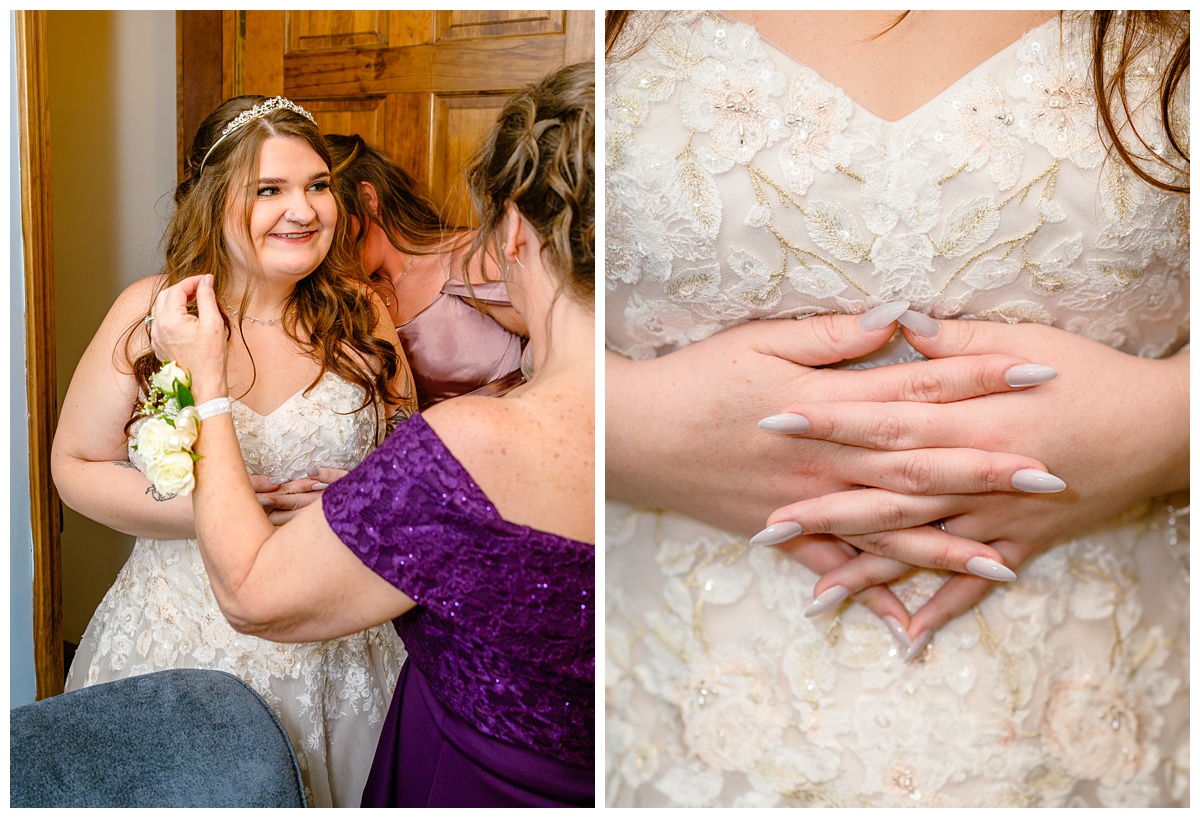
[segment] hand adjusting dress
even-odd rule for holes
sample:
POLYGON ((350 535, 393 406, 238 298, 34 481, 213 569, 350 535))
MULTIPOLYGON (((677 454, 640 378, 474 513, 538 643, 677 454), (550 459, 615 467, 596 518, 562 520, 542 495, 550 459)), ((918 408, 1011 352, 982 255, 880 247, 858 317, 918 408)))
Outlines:
MULTIPOLYGON (((200 668, 227 671, 249 684, 271 704, 286 729, 298 756, 310 806, 357 806, 404 657, 404 648, 390 624, 324 643, 282 644, 238 633, 227 623, 212 593, 196 541, 138 538, 130 557, 88 624, 67 680, 68 690, 169 668, 200 668)), ((381 414, 370 407, 353 413, 362 402, 362 389, 327 372, 309 394, 298 393, 264 417, 234 399, 233 417, 244 459, 251 473, 292 478, 301 476, 310 463, 350 470, 373 448, 382 429, 381 414)))
MULTIPOLYGON (((1051 20, 984 62, 922 108, 896 122, 881 121, 811 70, 766 42, 755 30, 713 13, 679 13, 668 18, 634 57, 611 64, 606 75, 606 265, 608 346, 630 358, 651 358, 754 318, 861 312, 896 298, 933 317, 1047 323, 1144 357, 1169 357, 1188 341, 1188 199, 1143 184, 1098 141, 1087 14, 1051 20)), ((816 621, 802 617, 817 576, 778 552, 676 515, 609 502, 606 544, 606 800, 613 805, 1111 806, 1186 805, 1188 796, 1188 581, 1186 497, 1134 508, 1044 552, 970 613, 943 627, 922 659, 907 666, 888 654, 892 642, 882 623, 860 605, 816 621)), ((892 588, 913 612, 944 582, 937 572, 921 571, 892 588)), ((1130 73, 1133 98, 1153 97, 1157 56, 1148 54, 1130 73)), ((1152 147, 1169 152, 1152 100, 1139 115, 1138 129, 1152 147)), ((872 365, 915 358, 908 344, 895 343, 872 365)), ((626 35, 639 41, 651 21, 635 13, 626 35)))
POLYGON ((592 545, 505 521, 419 413, 402 425, 358 469, 326 490, 323 506, 330 526, 363 563, 416 601, 418 606, 394 622, 410 653, 388 715, 362 806, 593 806, 594 797, 594 616, 595 565, 592 545))

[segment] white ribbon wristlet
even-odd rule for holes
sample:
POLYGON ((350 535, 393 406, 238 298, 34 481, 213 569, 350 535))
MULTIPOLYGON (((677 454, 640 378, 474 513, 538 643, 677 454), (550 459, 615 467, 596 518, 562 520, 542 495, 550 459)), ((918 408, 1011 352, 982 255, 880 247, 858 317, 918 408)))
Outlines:
POLYGON ((196 407, 199 419, 204 420, 223 413, 232 413, 230 397, 220 397, 204 402, 196 407))

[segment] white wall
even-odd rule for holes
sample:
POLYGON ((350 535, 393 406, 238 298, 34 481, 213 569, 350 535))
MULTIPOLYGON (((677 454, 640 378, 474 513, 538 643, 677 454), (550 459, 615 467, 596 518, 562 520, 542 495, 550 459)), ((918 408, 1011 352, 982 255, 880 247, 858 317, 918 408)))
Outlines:
MULTIPOLYGON (((133 281, 160 271, 162 264, 160 241, 176 177, 176 39, 174 11, 49 12, 48 26, 58 388, 60 405, 77 362, 116 296, 133 281)), ((64 638, 77 643, 92 613, 127 557, 133 541, 65 508, 62 545, 64 638)))
POLYGON ((10 13, 10 177, 10 285, 8 289, 10 325, 9 380, 10 388, 10 419, 7 445, 10 467, 10 677, 9 686, 10 708, 34 702, 36 694, 32 615, 32 582, 33 570, 28 461, 28 417, 25 387, 24 287, 22 273, 24 266, 21 221, 19 153, 15 55, 15 37, 10 13))

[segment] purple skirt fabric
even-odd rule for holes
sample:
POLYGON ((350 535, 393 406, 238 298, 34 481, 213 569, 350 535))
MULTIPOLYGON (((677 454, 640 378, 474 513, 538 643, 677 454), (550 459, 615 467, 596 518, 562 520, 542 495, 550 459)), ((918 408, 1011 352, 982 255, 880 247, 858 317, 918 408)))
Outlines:
POLYGON ((571 767, 549 757, 489 737, 438 703, 426 679, 409 661, 403 668, 362 798, 362 807, 594 807, 594 767, 571 767))

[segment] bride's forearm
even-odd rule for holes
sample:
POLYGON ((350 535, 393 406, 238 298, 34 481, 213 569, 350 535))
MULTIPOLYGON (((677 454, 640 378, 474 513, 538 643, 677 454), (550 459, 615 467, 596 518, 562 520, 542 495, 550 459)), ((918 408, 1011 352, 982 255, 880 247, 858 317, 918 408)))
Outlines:
POLYGON ((1150 452, 1150 457, 1158 461, 1158 466, 1151 470, 1151 476, 1159 480, 1152 490, 1155 495, 1167 494, 1187 490, 1190 484, 1190 352, 1185 350, 1166 360, 1146 362, 1162 372, 1155 373, 1162 389, 1140 396, 1144 402, 1141 416, 1149 427, 1158 431, 1157 452, 1150 452))
POLYGON ((644 470, 638 454, 644 451, 640 444, 638 414, 644 419, 646 414, 638 412, 636 395, 646 395, 648 385, 637 381, 638 364, 610 351, 605 352, 606 407, 605 412, 605 443, 606 495, 617 499, 632 500, 640 496, 638 474, 644 470))

